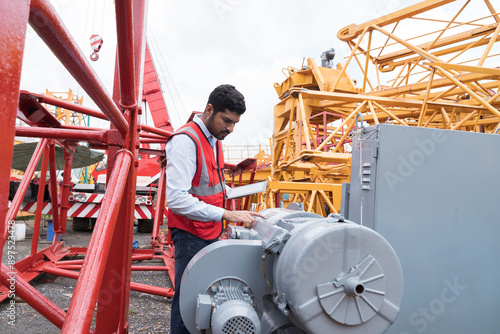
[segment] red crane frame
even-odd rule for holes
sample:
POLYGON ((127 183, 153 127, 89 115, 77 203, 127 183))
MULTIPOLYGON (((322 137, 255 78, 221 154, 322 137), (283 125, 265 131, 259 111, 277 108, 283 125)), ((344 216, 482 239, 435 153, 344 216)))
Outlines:
MULTIPOLYGON (((37 238, 33 237, 31 256, 17 263, 0 266, 0 282, 6 287, 13 287, 16 294, 65 333, 89 333, 94 313, 96 317, 95 333, 128 333, 128 315, 129 293, 131 289, 168 296, 172 295, 173 290, 130 283, 131 270, 142 270, 132 265, 133 260, 157 257, 164 259, 169 275, 173 275, 172 249, 166 238, 159 235, 159 221, 163 214, 162 199, 158 199, 155 221, 154 251, 132 251, 133 216, 138 159, 142 137, 145 142, 164 142, 172 132, 139 123, 142 89, 136 83, 142 82, 142 65, 144 61, 147 0, 115 0, 117 35, 117 54, 113 93, 109 94, 48 0, 0 0, 0 10, 4 19, 0 22, 4 37, 0 42, 0 70, 4 78, 0 82, 0 94, 2 121, 0 136, 0 153, 5 160, 0 166, 0 259, 4 244, 9 240, 9 230, 37 164, 42 158, 42 176, 49 170, 52 194, 52 203, 54 210, 53 219, 55 236, 51 246, 37 252, 37 238), (55 182, 55 141, 65 149, 65 171, 71 170, 73 148, 78 141, 88 141, 91 147, 108 149, 108 181, 106 195, 88 248, 68 248, 58 241, 59 234, 65 233, 67 200, 70 189, 70 172, 65 173, 59 204, 55 182), (62 126, 40 103, 42 102, 60 106, 66 102, 28 93, 22 94, 24 104, 20 102, 20 81, 26 31, 28 22, 96 104, 100 110, 69 104, 65 108, 111 121, 110 130, 62 126), (78 279, 67 314, 27 282, 42 271, 78 279), (8 187, 15 135, 41 138, 16 195, 9 207, 8 202, 8 187), (59 262, 65 256, 85 253, 85 260, 59 262), (15 127, 16 116, 22 118, 31 127, 15 127), (80 274, 69 269, 81 268, 80 274), (49 262, 42 260, 49 257, 49 262)), ((164 194, 165 180, 163 163, 158 192, 164 194)), ((35 214, 35 234, 39 231, 41 212, 35 214)), ((39 198, 42 202, 45 179, 41 177, 39 198)), ((164 152, 146 149, 144 153, 162 156, 164 152)))

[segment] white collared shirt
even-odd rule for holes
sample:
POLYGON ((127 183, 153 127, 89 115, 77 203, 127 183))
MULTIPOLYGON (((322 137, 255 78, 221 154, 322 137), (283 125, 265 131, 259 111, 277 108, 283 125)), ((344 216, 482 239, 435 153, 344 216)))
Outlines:
MULTIPOLYGON (((196 172, 196 145, 190 137, 186 135, 175 135, 167 144, 165 148, 167 162, 166 171, 166 189, 167 207, 175 213, 186 217, 193 220, 204 221, 221 221, 224 209, 206 203, 191 195, 188 191, 192 185, 192 180, 196 172)), ((217 140, 209 131, 199 116, 195 116, 193 120, 201 129, 208 139, 216 154, 216 146, 217 140)))

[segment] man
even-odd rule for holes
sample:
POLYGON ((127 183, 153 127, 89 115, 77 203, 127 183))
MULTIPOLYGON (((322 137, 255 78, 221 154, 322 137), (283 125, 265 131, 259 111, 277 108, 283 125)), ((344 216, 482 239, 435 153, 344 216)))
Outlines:
POLYGON ((230 211, 224 209, 226 186, 222 169, 224 164, 222 146, 220 141, 233 131, 236 124, 246 109, 243 95, 231 85, 220 85, 210 95, 204 113, 179 129, 169 139, 166 146, 167 169, 166 167, 167 183, 168 224, 175 247, 175 293, 172 304, 171 313, 171 334, 189 334, 181 318, 179 306, 180 284, 184 270, 193 256, 204 247, 216 241, 222 232, 222 219, 234 223, 242 222, 246 228, 251 228, 255 220, 255 216, 263 217, 258 213, 247 211, 230 211))

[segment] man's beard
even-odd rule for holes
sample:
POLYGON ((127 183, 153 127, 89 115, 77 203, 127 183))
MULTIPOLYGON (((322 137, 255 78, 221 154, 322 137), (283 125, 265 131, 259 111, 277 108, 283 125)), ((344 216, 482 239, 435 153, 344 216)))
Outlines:
POLYGON ((214 127, 214 119, 216 114, 212 114, 209 118, 207 122, 207 127, 210 132, 213 136, 219 140, 224 140, 226 136, 230 134, 230 132, 226 130, 219 132, 216 133, 212 132, 214 127))

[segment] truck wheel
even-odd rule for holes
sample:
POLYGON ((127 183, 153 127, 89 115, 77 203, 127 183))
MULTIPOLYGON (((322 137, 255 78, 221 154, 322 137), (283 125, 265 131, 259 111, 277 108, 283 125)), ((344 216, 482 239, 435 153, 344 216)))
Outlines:
POLYGON ((150 233, 153 231, 154 223, 154 219, 138 219, 138 226, 137 231, 140 233, 150 233))
POLYGON ((91 230, 90 223, 90 218, 74 217, 73 216, 72 229, 73 231, 82 232, 86 232, 91 230))

